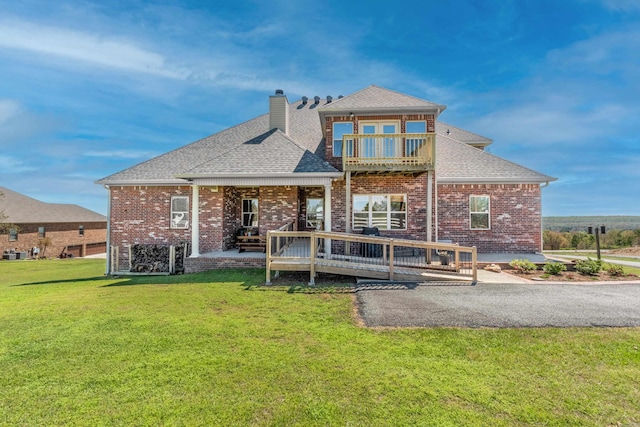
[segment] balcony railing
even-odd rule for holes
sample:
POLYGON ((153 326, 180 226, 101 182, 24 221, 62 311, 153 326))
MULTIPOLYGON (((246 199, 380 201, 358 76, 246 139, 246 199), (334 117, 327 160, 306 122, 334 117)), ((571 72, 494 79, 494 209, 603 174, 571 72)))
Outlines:
POLYGON ((343 136, 343 170, 356 172, 397 171, 417 172, 435 169, 435 133, 412 133, 410 134, 347 134, 343 136))

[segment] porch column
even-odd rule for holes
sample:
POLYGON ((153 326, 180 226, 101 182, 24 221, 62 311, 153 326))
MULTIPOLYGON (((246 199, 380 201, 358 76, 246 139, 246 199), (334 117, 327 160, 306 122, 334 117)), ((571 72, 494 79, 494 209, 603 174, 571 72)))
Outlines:
MULTIPOLYGON (((332 215, 331 192, 331 183, 324 185, 324 227, 325 231, 330 232, 332 231, 332 215)), ((329 257, 331 254, 331 239, 325 239, 325 252, 329 257)))
POLYGON ((345 229, 346 233, 351 233, 351 205, 350 201, 351 197, 351 171, 346 172, 345 193, 345 229))
POLYGON ((432 229, 433 219, 433 171, 429 170, 427 174, 427 201, 426 199, 427 205, 426 236, 428 243, 433 241, 432 229))
POLYGON ((199 249, 199 186, 194 184, 192 187, 192 206, 191 227, 192 233, 191 238, 192 252, 190 256, 192 258, 196 258, 200 256, 199 249))

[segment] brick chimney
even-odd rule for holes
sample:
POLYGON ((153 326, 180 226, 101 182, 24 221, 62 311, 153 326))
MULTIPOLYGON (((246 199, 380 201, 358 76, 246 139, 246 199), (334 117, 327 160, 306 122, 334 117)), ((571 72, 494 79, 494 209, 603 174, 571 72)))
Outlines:
POLYGON ((275 90, 275 95, 269 96, 269 130, 276 128, 281 130, 286 134, 288 134, 289 118, 289 106, 287 98, 282 89, 275 90))

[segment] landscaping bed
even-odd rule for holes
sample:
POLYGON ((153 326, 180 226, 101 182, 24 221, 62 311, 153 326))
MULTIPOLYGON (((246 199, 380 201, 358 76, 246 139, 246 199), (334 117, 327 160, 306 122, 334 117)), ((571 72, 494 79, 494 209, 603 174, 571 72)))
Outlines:
POLYGON ((636 281, 640 280, 640 276, 636 274, 625 272, 623 266, 604 263, 600 261, 588 259, 589 260, 577 260, 569 262, 555 262, 551 261, 544 264, 536 264, 523 260, 514 260, 509 265, 509 269, 504 272, 520 277, 536 281, 563 282, 615 281, 636 281))

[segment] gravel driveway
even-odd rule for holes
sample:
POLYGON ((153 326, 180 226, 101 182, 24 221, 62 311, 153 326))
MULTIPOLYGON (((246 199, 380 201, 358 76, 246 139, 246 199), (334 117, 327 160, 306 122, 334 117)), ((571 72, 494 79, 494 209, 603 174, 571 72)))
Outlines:
POLYGON ((604 326, 619 327, 640 326, 640 284, 590 285, 579 285, 497 284, 481 283, 475 286, 460 286, 446 285, 442 286, 422 285, 413 288, 399 289, 365 289, 357 293, 358 312, 367 326, 434 327, 540 327, 604 326))

